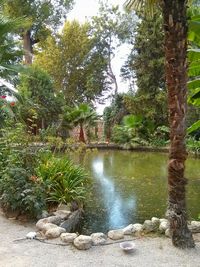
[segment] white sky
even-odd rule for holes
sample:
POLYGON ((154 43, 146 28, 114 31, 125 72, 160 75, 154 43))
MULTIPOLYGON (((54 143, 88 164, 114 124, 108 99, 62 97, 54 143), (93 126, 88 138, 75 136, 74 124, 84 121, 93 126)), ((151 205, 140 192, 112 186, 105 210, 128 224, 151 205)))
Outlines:
MULTIPOLYGON (((75 0, 75 4, 73 10, 68 14, 67 19, 71 20, 76 19, 80 21, 80 22, 84 22, 85 21, 91 17, 97 15, 99 6, 98 2, 100 1, 98 0, 75 0)), ((117 78, 118 83, 119 87, 119 92, 126 92, 128 89, 128 84, 126 84, 121 81, 120 74, 120 70, 121 66, 124 61, 129 50, 127 46, 128 45, 125 45, 119 49, 116 54, 117 54, 116 58, 114 59, 112 63, 114 72, 117 78)), ((106 1, 107 0, 103 1, 109 3, 107 4, 119 5, 119 6, 121 10, 123 9, 123 5, 125 2, 125 0, 110 0, 106 1)), ((97 112, 102 115, 105 105, 98 105, 97 108, 97 112)), ((109 106, 109 102, 105 104, 109 106)))
MULTIPOLYGON (((67 18, 69 19, 73 19, 75 18, 82 22, 84 22, 87 17, 95 16, 97 14, 99 5, 98 4, 99 0, 75 0, 75 4, 73 10, 68 14, 67 18)), ((109 1, 104 0, 104 2, 108 2, 108 4, 115 5, 120 5, 118 6, 122 9, 125 2, 125 0, 107 0, 109 1)))

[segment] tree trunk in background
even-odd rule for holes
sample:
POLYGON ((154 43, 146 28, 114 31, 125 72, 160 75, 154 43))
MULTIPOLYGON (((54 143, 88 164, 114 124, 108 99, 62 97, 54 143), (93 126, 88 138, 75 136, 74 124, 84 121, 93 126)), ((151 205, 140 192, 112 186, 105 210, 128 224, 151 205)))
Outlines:
POLYGON ((24 62, 26 65, 31 65, 32 63, 32 43, 31 38, 30 31, 26 31, 23 36, 23 40, 24 56, 25 59, 24 62))
POLYGON ((165 40, 166 72, 166 82, 168 90, 168 103, 169 113, 170 135, 170 140, 171 142, 170 147, 168 169, 168 190, 169 194, 167 215, 169 219, 172 236, 172 241, 175 246, 182 248, 190 248, 195 246, 191 233, 188 228, 187 223, 186 204, 185 185, 187 184, 187 180, 184 176, 185 162, 187 155, 185 143, 185 137, 186 131, 185 126, 187 103, 187 63, 186 59, 187 45, 187 21, 186 10, 187 0, 162 0, 162 6, 164 22, 165 40))
POLYGON ((81 142, 85 143, 84 132, 82 123, 80 123, 80 129, 79 138, 79 142, 81 142))
POLYGON ((116 77, 114 74, 111 64, 111 58, 109 61, 109 65, 108 69, 109 69, 108 75, 109 75, 114 85, 114 98, 118 93, 118 85, 116 77))

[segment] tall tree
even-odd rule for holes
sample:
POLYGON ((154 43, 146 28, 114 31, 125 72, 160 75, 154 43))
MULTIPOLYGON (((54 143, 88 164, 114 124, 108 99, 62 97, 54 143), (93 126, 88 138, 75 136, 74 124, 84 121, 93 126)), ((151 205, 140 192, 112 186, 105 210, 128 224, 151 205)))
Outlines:
POLYGON ((105 108, 103 113, 104 125, 104 134, 105 136, 107 141, 110 141, 112 133, 113 128, 115 124, 119 124, 121 123, 124 116, 128 114, 128 112, 124 104, 124 100, 125 94, 117 94, 112 100, 111 105, 105 108))
POLYGON ((43 68, 51 75, 54 80, 55 86, 58 91, 62 90, 64 94, 67 105, 73 105, 73 103, 90 102, 100 97, 105 90, 109 89, 109 85, 106 80, 105 73, 106 64, 103 56, 99 54, 96 48, 97 43, 95 38, 91 34, 89 23, 81 24, 77 21, 70 22, 66 22, 61 33, 55 37, 50 37, 44 42, 36 57, 35 64, 37 64, 43 68))
POLYGON ((122 74, 124 78, 128 78, 133 75, 136 80, 137 88, 138 86, 137 93, 141 94, 148 93, 154 96, 161 90, 165 89, 164 76, 164 35, 162 25, 162 17, 160 12, 156 12, 152 18, 147 17, 139 15, 139 21, 135 30, 136 32, 132 41, 134 45, 129 56, 127 61, 122 69, 122 74))
POLYGON ((170 123, 170 149, 168 167, 168 194, 169 194, 167 215, 169 219, 172 236, 172 241, 175 246, 182 248, 190 248, 195 246, 192 235, 188 228, 187 223, 186 205, 185 186, 188 180, 184 177, 185 163, 187 156, 185 142, 185 138, 186 130, 185 123, 187 104, 187 62, 186 58, 187 48, 187 8, 188 0, 159 0, 155 1, 145 0, 128 0, 126 4, 128 8, 137 9, 145 8, 146 11, 153 13, 153 8, 159 5, 162 9, 165 40, 165 69, 166 83, 168 91, 169 125, 170 123))
POLYGON ((29 25, 21 28, 20 34, 23 40, 23 45, 25 53, 25 64, 32 64, 33 45, 44 39, 49 33, 49 27, 52 29, 56 27, 61 24, 62 20, 66 15, 67 11, 71 8, 71 4, 73 3, 73 0, 39 0, 8 0, 3 3, 4 11, 8 15, 13 18, 20 17, 27 17, 29 20, 29 25))
POLYGON ((125 64, 122 68, 122 75, 124 79, 133 79, 137 85, 137 89, 134 94, 125 96, 125 104, 130 113, 137 115, 138 114, 142 115, 151 122, 156 127, 167 124, 167 105, 162 102, 166 98, 166 94, 164 76, 164 34, 162 26, 162 18, 161 14, 158 10, 152 17, 147 17, 139 13, 139 20, 137 24, 136 33, 132 39, 133 47, 125 64))
POLYGON ((99 15, 92 17, 92 30, 98 44, 97 49, 99 54, 103 55, 106 61, 106 70, 107 78, 113 86, 114 90, 114 95, 117 95, 119 87, 113 65, 113 60, 118 52, 118 48, 122 45, 124 41, 132 35, 134 28, 134 17, 126 13, 121 13, 118 6, 110 6, 100 1, 99 15))
POLYGON ((36 134, 39 129, 43 129, 47 127, 57 123, 59 119, 59 116, 62 112, 62 107, 64 104, 62 98, 59 94, 56 95, 53 87, 53 83, 51 78, 45 71, 41 69, 37 66, 32 65, 27 68, 26 74, 21 74, 20 76, 18 88, 19 93, 22 99, 22 103, 18 103, 18 111, 20 117, 29 125, 31 119, 34 126, 34 133, 36 134))

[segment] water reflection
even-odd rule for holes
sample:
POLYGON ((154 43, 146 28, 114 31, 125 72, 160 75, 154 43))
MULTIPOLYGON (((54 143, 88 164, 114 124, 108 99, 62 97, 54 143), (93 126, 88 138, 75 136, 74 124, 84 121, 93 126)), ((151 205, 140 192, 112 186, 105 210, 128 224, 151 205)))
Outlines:
MULTIPOLYGON (((92 153, 85 157, 85 168, 90 172, 92 179, 92 187, 90 195, 86 202, 86 218, 84 228, 86 233, 101 231, 105 232, 109 229, 119 228, 129 224, 138 222, 142 223, 145 219, 149 219, 154 216, 162 218, 165 215, 167 199, 167 154, 159 153, 136 152, 122 151, 99 151, 98 154, 92 153)), ((188 159, 186 166, 186 177, 190 180, 187 188, 188 208, 188 213, 191 219, 196 219, 200 213, 200 164, 200 160, 188 159)))
MULTIPOLYGON (((101 190, 102 197, 101 195, 101 197, 104 203, 104 206, 107 212, 107 217, 108 224, 110 229, 119 228, 124 226, 128 223, 127 222, 128 215, 131 211, 133 214, 136 209, 136 201, 134 196, 132 196, 126 199, 122 198, 120 194, 116 189, 116 185, 113 180, 112 176, 110 176, 106 175, 106 171, 104 168, 104 159, 100 157, 99 157, 92 162, 92 166, 93 178, 99 183, 101 190)), ((113 160, 112 156, 111 158, 110 156, 110 164, 112 167, 113 160)))

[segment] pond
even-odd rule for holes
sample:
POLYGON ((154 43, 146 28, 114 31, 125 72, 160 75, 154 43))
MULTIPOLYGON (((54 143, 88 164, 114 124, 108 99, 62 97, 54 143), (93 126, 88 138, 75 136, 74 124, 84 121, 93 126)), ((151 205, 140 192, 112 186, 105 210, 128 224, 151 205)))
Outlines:
MULTIPOLYGON (((87 198, 85 210, 86 210, 83 233, 99 232, 100 231, 105 232, 111 229, 115 229, 124 227, 131 223, 142 223, 146 219, 150 219, 154 216, 161 218, 165 215, 167 199, 167 159, 168 155, 164 153, 152 152, 140 152, 111 150, 109 151, 98 151, 98 153, 91 153, 85 156, 84 165, 92 178, 91 192, 87 198)), ((189 184, 187 188, 187 192, 188 214, 191 219, 197 219, 200 212, 200 159, 188 158, 186 166, 186 176, 189 180, 189 184)))

